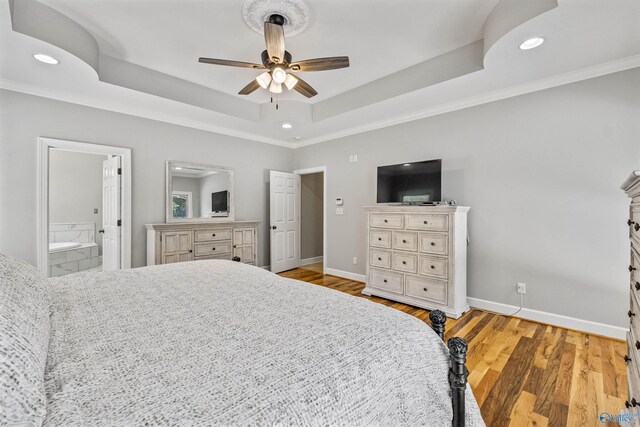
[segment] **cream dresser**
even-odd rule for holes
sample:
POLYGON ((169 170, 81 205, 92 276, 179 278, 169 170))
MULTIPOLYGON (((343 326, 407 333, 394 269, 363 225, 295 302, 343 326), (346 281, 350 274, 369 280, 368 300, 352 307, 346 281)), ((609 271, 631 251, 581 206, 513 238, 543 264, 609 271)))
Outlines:
MULTIPOLYGON (((640 170, 633 172, 621 187, 631 199, 631 204, 627 223, 629 227, 630 249, 629 271, 630 275, 630 307, 628 313, 630 321, 630 328, 627 334, 628 354, 626 355, 629 396, 626 406, 631 413, 640 414, 640 170)), ((640 425, 640 415, 634 415, 635 419, 633 425, 640 425)))
POLYGON ((454 206, 392 206, 381 205, 365 207, 368 218, 368 249, 366 279, 366 287, 362 292, 366 295, 374 295, 428 309, 438 309, 444 311, 449 317, 459 318, 468 308, 466 290, 467 216, 470 207, 454 206))
POLYGON ((241 262, 256 265, 258 260, 258 248, 257 233, 258 221, 231 221, 227 222, 208 222, 146 224, 147 234, 147 265, 153 265, 196 260, 213 259, 226 259, 230 260, 234 257, 239 257, 241 262))

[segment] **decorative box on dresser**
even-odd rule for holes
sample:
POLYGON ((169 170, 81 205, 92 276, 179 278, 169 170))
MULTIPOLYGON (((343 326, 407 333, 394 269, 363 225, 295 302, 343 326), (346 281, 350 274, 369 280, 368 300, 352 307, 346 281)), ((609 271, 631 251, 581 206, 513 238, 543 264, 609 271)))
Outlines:
MULTIPOLYGON (((627 223, 629 227, 630 251, 629 271, 630 275, 630 307, 628 313, 630 321, 630 327, 627 336, 628 354, 626 355, 629 399, 626 403, 628 410, 635 414, 640 414, 640 169, 632 173, 621 187, 631 199, 631 203, 627 223)), ((633 425, 640 425, 640 415, 635 415, 633 425)))
POLYGON ((381 205, 365 207, 368 218, 368 247, 366 277, 366 287, 362 292, 366 295, 373 295, 428 309, 439 309, 451 317, 458 318, 469 309, 466 292, 467 214, 470 208, 461 206, 394 206, 381 205))
POLYGON ((147 265, 154 265, 205 259, 226 259, 230 260, 234 257, 239 257, 241 262, 257 266, 258 254, 257 228, 260 221, 230 221, 228 222, 184 222, 153 224, 146 224, 147 234, 147 265))

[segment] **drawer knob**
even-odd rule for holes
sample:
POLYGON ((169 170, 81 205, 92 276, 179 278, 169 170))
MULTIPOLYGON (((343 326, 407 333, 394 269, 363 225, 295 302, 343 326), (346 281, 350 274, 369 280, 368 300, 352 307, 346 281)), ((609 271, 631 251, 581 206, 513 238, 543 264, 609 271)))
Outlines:
POLYGON ((378 237, 378 241, 381 241, 383 239, 380 237, 378 237))
POLYGON ((428 292, 428 288, 424 287, 423 286, 423 291, 426 292, 428 292))
POLYGON ((430 244, 431 246, 435 246, 435 242, 431 242, 430 244))
POLYGON ((631 405, 628 400, 626 401, 625 402, 625 406, 626 408, 630 408, 631 406, 631 405))
POLYGON ((215 251, 216 249, 217 248, 213 247, 212 250, 215 251))
POLYGON ((640 290, 640 282, 636 282, 635 284, 635 288, 636 290, 640 290))
POLYGON ((428 224, 428 221, 425 220, 424 223, 425 225, 428 224))
POLYGON ((634 407, 638 405, 638 403, 635 398, 632 398, 631 403, 632 406, 634 407))
POLYGON ((387 223, 389 221, 386 219, 384 219, 384 223, 387 223))
POLYGON ((636 232, 640 230, 640 224, 638 223, 637 222, 634 226, 634 228, 636 232))
POLYGON ((405 265, 406 265, 406 261, 402 261, 402 264, 405 265))
POLYGON ((387 283, 387 279, 383 279, 383 282, 386 283, 387 283))
POLYGON ((383 259, 380 257, 378 257, 378 260, 380 261, 383 259))
POLYGON ((435 269, 435 266, 433 265, 431 265, 431 269, 435 269))
POLYGON ((630 265, 629 264, 628 270, 629 268, 629 272, 635 271, 636 269, 636 268, 630 265))
POLYGON ((635 312, 634 314, 630 309, 627 314, 628 314, 628 318, 629 317, 635 316, 635 312))
POLYGON ((194 250, 189 250, 189 253, 192 253, 193 251, 194 250))
POLYGON ((627 364, 628 363, 631 361, 631 358, 627 355, 624 356, 624 360, 627 364))
POLYGON ((215 237, 217 235, 214 233, 213 232, 212 237, 215 237))
POLYGON ((640 350, 640 341, 636 341, 635 344, 636 349, 640 350))
POLYGON ((627 220, 627 225, 630 226, 633 224, 635 224, 635 222, 630 219, 627 220))
POLYGON ((407 240, 402 239, 404 240, 401 242, 406 243, 407 243, 407 240))

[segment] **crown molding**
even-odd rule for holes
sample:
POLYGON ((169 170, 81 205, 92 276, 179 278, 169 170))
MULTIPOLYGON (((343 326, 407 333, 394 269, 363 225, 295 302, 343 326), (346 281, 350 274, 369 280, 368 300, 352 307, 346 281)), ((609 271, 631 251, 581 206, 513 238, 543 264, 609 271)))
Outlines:
POLYGON ((592 66, 527 83, 503 89, 418 111, 412 113, 370 123, 316 137, 294 145, 294 149, 300 148, 345 137, 380 129, 455 111, 534 92, 593 78, 633 68, 640 66, 640 54, 592 66))
POLYGON ((102 99, 71 93, 66 91, 28 84, 9 79, 0 78, 0 89, 8 90, 80 105, 148 119, 215 133, 253 141, 289 148, 293 148, 294 144, 290 142, 274 139, 251 133, 214 125, 210 123, 187 119, 176 115, 161 113, 150 109, 138 107, 123 103, 106 101, 102 99))

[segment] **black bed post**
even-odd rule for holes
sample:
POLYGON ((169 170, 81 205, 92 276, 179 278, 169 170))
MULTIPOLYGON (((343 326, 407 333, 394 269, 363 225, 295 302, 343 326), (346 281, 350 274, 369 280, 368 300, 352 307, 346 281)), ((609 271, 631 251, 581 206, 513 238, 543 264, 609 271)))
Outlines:
POLYGON ((448 345, 451 364, 449 372, 449 381, 452 393, 453 416, 452 427, 464 427, 465 423, 465 392, 467 381, 468 371, 465 365, 466 361, 467 343, 463 338, 455 337, 448 340, 448 345))
POLYGON ((431 324, 432 329, 437 333, 440 338, 444 341, 446 317, 445 313, 439 310, 434 310, 430 312, 429 317, 431 324))

